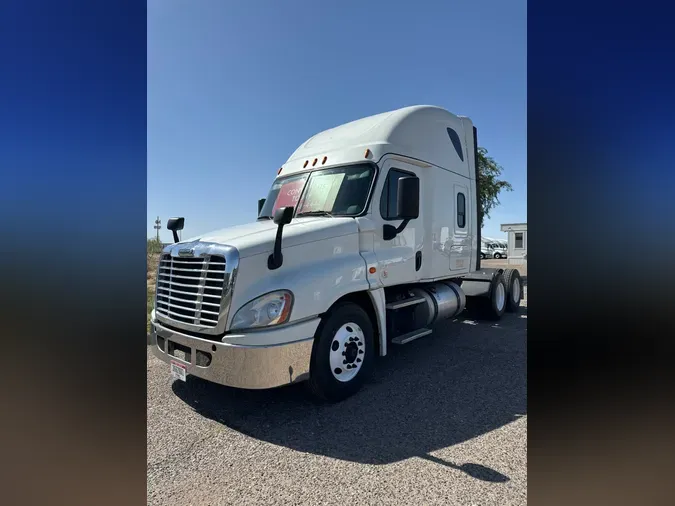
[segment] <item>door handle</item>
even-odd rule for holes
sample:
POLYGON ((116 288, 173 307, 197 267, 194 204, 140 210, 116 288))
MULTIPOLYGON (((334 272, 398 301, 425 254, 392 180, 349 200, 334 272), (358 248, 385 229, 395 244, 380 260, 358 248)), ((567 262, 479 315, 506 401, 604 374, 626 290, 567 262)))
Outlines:
POLYGON ((421 267, 422 263, 422 252, 417 250, 415 259, 416 265, 416 271, 419 271, 421 267))

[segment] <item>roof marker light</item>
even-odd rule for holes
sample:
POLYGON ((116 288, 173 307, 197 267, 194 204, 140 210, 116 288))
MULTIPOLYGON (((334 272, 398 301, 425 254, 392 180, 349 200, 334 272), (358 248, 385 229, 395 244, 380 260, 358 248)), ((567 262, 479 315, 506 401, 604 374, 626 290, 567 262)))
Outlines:
POLYGON ((322 161, 322 165, 326 163, 327 159, 327 156, 324 156, 322 161))
POLYGON ((277 175, 279 175, 282 171, 283 167, 282 167, 278 169, 277 175))
POLYGON ((318 161, 318 158, 315 158, 312 164, 312 166, 315 166, 318 161))
POLYGON ((306 168, 308 164, 309 160, 306 160, 303 166, 303 168, 306 168))
POLYGON ((372 153, 371 153, 370 149, 366 149, 364 156, 365 158, 369 158, 370 157, 372 153))

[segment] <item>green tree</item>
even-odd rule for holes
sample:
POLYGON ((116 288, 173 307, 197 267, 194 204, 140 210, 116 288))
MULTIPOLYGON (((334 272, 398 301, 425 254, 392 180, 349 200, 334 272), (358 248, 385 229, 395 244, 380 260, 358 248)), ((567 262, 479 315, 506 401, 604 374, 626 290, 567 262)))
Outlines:
POLYGON ((479 190, 480 194, 480 206, 478 216, 479 225, 482 229, 484 218, 489 218, 491 210, 500 203, 499 198, 499 194, 503 191, 512 191, 512 187, 510 183, 499 179, 503 169, 492 157, 488 156, 488 150, 482 147, 478 147, 479 190))

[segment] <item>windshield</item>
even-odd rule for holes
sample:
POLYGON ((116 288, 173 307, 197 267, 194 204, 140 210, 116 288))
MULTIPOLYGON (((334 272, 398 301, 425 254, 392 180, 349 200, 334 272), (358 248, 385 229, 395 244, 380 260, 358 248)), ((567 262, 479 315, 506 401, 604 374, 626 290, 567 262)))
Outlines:
POLYGON ((320 170, 279 178, 274 182, 258 218, 272 218, 277 209, 293 205, 296 209, 296 216, 309 215, 328 215, 351 216, 359 215, 364 211, 375 172, 374 166, 367 164, 354 165, 320 170))

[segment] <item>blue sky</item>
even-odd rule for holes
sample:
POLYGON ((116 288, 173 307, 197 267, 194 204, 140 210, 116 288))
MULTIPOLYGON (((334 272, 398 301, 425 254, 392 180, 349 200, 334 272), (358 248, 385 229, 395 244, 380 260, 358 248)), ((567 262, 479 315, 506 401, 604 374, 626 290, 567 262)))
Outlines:
MULTIPOLYGON (((515 189, 500 196, 501 202, 483 228, 485 236, 505 237, 499 230, 500 223, 526 221, 526 92, 526 1, 474 0, 427 2, 315 2, 306 1, 264 2, 149 0, 148 5, 148 141, 147 236, 154 237, 153 220, 160 215, 164 228, 170 216, 184 216, 186 237, 251 221, 256 217, 258 198, 265 197, 276 172, 298 145, 316 132, 362 117, 410 105, 433 104, 472 118, 479 130, 479 142, 504 168, 503 176, 515 189)), ((169 242, 171 233, 162 228, 161 239, 169 242)))

